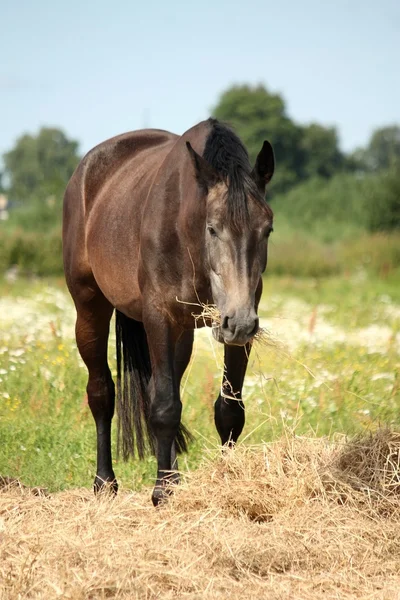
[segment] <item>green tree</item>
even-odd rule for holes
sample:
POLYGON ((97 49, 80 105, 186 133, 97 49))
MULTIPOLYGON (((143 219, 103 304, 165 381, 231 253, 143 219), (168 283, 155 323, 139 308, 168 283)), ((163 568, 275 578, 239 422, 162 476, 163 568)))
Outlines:
POLYGON ((355 170, 372 172, 379 171, 391 168, 393 164, 398 164, 400 157, 400 126, 396 125, 392 125, 378 129, 374 131, 366 148, 358 148, 350 157, 354 164, 355 170))
POLYGON ((396 125, 379 129, 374 132, 371 138, 367 152, 369 160, 373 169, 376 170, 386 169, 392 166, 393 162, 400 159, 400 127, 396 125))
POLYGON ((372 185, 368 186, 366 194, 368 201, 369 210, 368 214, 369 220, 369 229, 373 231, 381 231, 400 230, 400 160, 396 161, 394 159, 389 168, 381 171, 374 176, 372 181, 372 185))
POLYGON ((30 200, 44 200, 52 196, 60 198, 70 177, 78 162, 78 143, 73 140, 69 140, 63 132, 56 128, 49 128, 43 127, 36 136, 25 134, 17 140, 14 148, 4 155, 5 175, 9 182, 7 193, 12 200, 25 203, 30 200))
POLYGON ((255 86, 241 85, 231 87, 222 94, 213 112, 216 117, 232 124, 248 149, 250 157, 253 162, 265 139, 269 139, 273 145, 277 164, 277 169, 272 183, 275 192, 285 191, 304 179, 311 177, 329 178, 344 166, 344 156, 339 149, 337 131, 333 128, 327 128, 314 123, 304 127, 297 124, 287 115, 284 100, 279 94, 272 94, 262 85, 255 86))
POLYGON ((315 123, 313 123, 303 128, 302 135, 301 146, 304 152, 304 177, 307 178, 317 176, 325 178, 330 178, 344 166, 344 156, 339 148, 337 132, 335 128, 327 128, 315 123))
POLYGON ((214 116, 231 124, 235 129, 247 148, 251 159, 254 162, 264 140, 268 139, 273 145, 278 168, 273 180, 274 190, 286 190, 301 179, 303 170, 304 152, 301 146, 302 130, 287 116, 283 98, 278 94, 272 94, 262 84, 254 87, 246 85, 234 86, 223 92, 213 112, 214 116))

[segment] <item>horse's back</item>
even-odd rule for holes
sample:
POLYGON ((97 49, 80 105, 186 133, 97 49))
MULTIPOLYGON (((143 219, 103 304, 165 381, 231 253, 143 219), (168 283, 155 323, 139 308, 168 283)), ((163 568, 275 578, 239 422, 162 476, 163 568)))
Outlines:
MULTIPOLYGON (((123 212, 123 204, 134 202, 135 188, 146 179, 149 186, 159 167, 179 136, 163 130, 147 129, 122 134, 102 142, 87 153, 77 167, 67 187, 64 198, 63 239, 64 253, 64 263, 67 281, 88 276, 92 271, 92 261, 88 253, 88 234, 93 227, 97 229, 96 236, 100 244, 106 242, 101 238, 108 234, 109 216, 118 212, 118 204, 123 212), (99 227, 97 222, 100 218, 103 222, 103 226, 99 227)), ((137 202, 140 214, 144 202, 137 202)), ((139 223, 133 223, 134 228, 139 223)))
POLYGON ((136 159, 144 159, 143 155, 151 152, 154 164, 157 163, 157 150, 174 143, 178 136, 169 132, 161 130, 149 129, 122 134, 105 141, 94 148, 84 157, 81 163, 81 173, 84 179, 85 202, 90 204, 97 194, 110 179, 119 171, 136 159))

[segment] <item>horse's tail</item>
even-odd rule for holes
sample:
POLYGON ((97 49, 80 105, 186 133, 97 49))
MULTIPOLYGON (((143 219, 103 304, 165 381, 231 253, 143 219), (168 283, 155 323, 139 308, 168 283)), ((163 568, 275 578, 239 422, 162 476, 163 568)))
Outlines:
MULTIPOLYGON (((127 460, 130 456, 134 456, 136 447, 139 458, 144 458, 147 448, 154 454, 156 440, 150 424, 150 398, 148 392, 148 386, 152 372, 147 338, 143 323, 129 318, 117 310, 116 315, 116 344, 117 366, 117 404, 118 426, 118 452, 122 451, 123 460, 127 460)), ((187 444, 192 436, 184 426, 180 425, 175 442, 177 452, 187 451, 187 444)))

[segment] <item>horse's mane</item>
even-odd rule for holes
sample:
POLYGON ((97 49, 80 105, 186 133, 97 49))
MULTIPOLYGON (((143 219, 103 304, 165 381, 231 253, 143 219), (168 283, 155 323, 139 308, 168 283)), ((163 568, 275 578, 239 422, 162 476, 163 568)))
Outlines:
POLYGON ((229 218, 235 227, 240 228, 248 224, 249 217, 248 206, 248 196, 259 204, 267 207, 265 200, 262 196, 251 174, 252 169, 247 151, 242 142, 229 126, 210 117, 209 122, 211 128, 206 140, 203 156, 223 178, 228 185, 228 192, 227 201, 229 218))

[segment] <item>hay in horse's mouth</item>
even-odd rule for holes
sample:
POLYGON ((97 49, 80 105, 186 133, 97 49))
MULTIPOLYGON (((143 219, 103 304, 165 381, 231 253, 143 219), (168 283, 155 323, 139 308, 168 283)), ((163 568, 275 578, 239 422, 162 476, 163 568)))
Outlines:
MULTIPOLYGON (((201 312, 197 313, 191 313, 196 323, 201 320, 205 326, 211 326, 214 338, 218 341, 224 342, 220 337, 221 314, 218 308, 215 304, 208 304, 198 303, 200 304, 192 304, 201 308, 201 312)), ((283 348, 284 345, 265 327, 260 327, 255 335, 248 340, 250 344, 256 343, 266 347, 283 348)))

